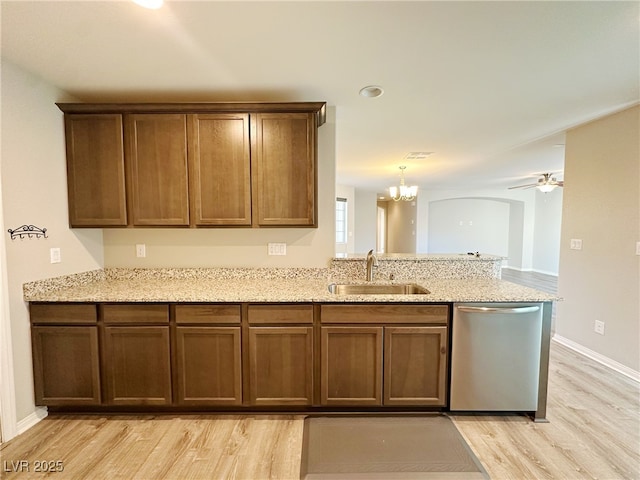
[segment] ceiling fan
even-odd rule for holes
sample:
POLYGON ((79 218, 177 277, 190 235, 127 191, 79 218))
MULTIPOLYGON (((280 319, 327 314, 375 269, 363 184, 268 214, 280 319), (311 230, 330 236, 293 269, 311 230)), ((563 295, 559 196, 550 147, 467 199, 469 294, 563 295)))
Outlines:
POLYGON ((515 189, 524 188, 524 189, 536 187, 542 192, 547 193, 553 190, 557 187, 563 187, 564 183, 565 182, 556 180, 552 173, 545 173, 538 179, 537 183, 509 187, 509 189, 515 189))

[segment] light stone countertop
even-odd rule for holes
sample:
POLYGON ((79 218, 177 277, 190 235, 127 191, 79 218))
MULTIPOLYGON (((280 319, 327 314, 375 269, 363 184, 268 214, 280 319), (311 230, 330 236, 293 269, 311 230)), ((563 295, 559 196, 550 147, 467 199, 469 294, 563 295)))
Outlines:
MULTIPOLYGON (((421 302, 542 302, 559 300, 556 296, 495 278, 453 279, 430 278, 414 282, 428 289, 432 293, 425 295, 340 295, 328 293, 329 280, 322 278, 303 279, 260 278, 237 278, 223 279, 201 278, 104 278, 86 279, 80 284, 25 292, 24 300, 34 302, 204 302, 210 303, 223 302, 421 302)), ((383 284, 392 282, 373 282, 383 284)), ((347 283, 365 283, 352 281, 347 283)))
MULTIPOLYGON (((386 253, 382 254, 375 254, 379 261, 409 261, 432 262, 448 262, 467 261, 490 262, 502 262, 506 257, 491 254, 479 253, 478 256, 466 253, 421 254, 403 254, 386 253)), ((332 261, 354 261, 366 259, 368 254, 356 253, 354 254, 344 254, 334 257, 332 261)))

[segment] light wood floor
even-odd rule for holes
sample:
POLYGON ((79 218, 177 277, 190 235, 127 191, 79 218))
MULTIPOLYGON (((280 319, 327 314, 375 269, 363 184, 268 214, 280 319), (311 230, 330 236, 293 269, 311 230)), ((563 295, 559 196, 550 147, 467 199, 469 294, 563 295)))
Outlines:
MULTIPOLYGON (((253 416, 174 415, 168 416, 50 416, 25 433, 0 447, 0 479, 43 478, 46 474, 33 472, 37 461, 61 461, 64 472, 48 474, 49 479, 248 479, 297 479, 299 475, 303 422, 303 416, 253 416), (28 465, 31 472, 15 472, 20 465, 28 465)), ((525 480, 542 479, 640 479, 640 385, 633 381, 552 341, 551 348, 547 423, 534 423, 524 416, 452 416, 455 423, 492 478, 525 480)), ((530 285, 537 280, 518 273, 507 280, 530 285)), ((553 277, 541 280, 553 283, 553 277)))
MULTIPOLYGON (((303 416, 208 416, 202 415, 162 416, 57 416, 50 416, 22 435, 3 445, 0 450, 0 478, 43 478, 45 474, 32 472, 38 460, 62 461, 64 468, 62 473, 49 474, 49 478, 61 479, 294 479, 299 477, 303 416), (21 459, 29 462, 30 473, 9 472, 21 459)), ((640 388, 637 383, 559 345, 552 342, 549 392, 548 423, 534 423, 524 416, 452 416, 455 423, 493 479, 640 479, 640 388)))
POLYGON ((501 279, 515 283, 516 283, 549 293, 553 294, 557 293, 558 278, 559 277, 535 272, 522 272, 514 269, 504 268, 501 272, 501 279))

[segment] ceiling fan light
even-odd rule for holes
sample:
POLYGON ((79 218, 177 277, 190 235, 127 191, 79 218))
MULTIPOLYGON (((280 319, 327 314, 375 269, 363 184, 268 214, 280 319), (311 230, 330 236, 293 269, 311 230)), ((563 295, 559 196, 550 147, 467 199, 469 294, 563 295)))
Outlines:
POLYGON ((552 191, 556 188, 557 185, 553 184, 540 184, 542 185, 538 185, 537 187, 540 191, 544 193, 548 193, 552 191))

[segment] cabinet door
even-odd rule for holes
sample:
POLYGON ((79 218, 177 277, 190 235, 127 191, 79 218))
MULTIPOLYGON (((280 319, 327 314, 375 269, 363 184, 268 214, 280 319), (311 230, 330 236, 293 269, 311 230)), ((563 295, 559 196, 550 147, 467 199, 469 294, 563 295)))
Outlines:
POLYGON ((187 171, 187 139, 186 114, 132 114, 125 117, 127 149, 128 189, 133 226, 189 226, 188 176, 187 171))
POLYGON ((384 405, 422 405, 445 406, 446 402, 447 348, 447 327, 443 326, 439 327, 385 327, 384 334, 384 405))
POLYGON ((326 405, 348 405, 369 406, 382 404, 382 377, 383 327, 321 327, 321 404, 326 405))
POLYGON ((68 199, 69 203, 69 222, 72 227, 125 226, 127 221, 125 190, 124 158, 122 116, 118 114, 95 114, 91 115, 67 114, 65 118, 68 199))
POLYGON ((33 326, 32 332, 35 400, 36 405, 99 405, 101 401, 99 367, 99 360, 97 326, 53 326, 49 327, 33 326))
POLYGON ((157 326, 128 326, 124 327, 104 327, 104 359, 106 378, 106 390, 108 402, 113 405, 167 405, 171 403, 171 379, 169 333, 169 327, 157 326))
POLYGON ((250 399, 252 405, 312 405, 313 377, 313 327, 249 327, 250 399))
POLYGON ((315 115, 304 113, 265 113, 252 116, 252 133, 255 146, 252 151, 253 198, 254 224, 261 226, 317 226, 316 221, 317 214, 316 203, 317 193, 316 152, 317 148, 315 115))
POLYGON ((240 337, 240 327, 176 327, 176 333, 177 345, 176 349, 177 361, 177 399, 180 404, 187 405, 240 405, 242 400, 241 348, 240 337))
POLYGON ((202 114, 189 116, 189 163, 192 224, 200 226, 251 225, 251 192, 249 118, 249 114, 202 114))

